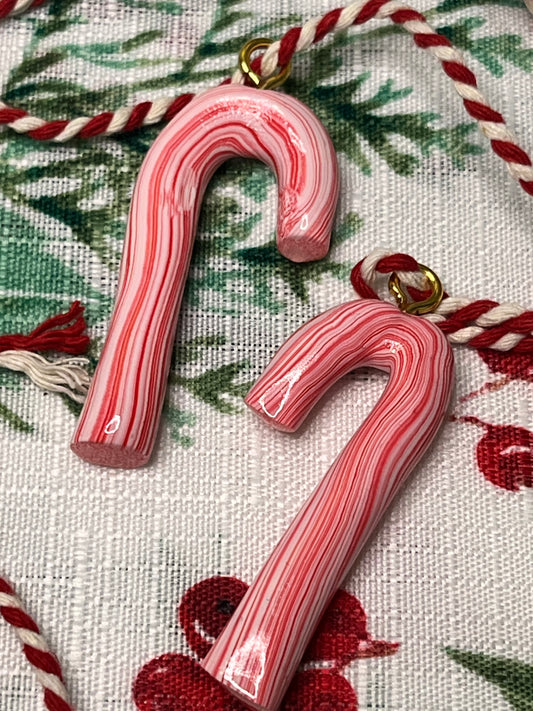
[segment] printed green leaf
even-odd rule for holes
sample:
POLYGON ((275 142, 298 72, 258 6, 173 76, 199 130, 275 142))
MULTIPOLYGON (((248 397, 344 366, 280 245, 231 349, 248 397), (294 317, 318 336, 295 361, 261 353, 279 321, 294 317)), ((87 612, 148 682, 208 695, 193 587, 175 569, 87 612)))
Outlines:
POLYGON ((61 61, 65 58, 65 52, 62 50, 54 49, 40 56, 23 59, 21 63, 11 72, 10 80, 14 85, 28 77, 42 72, 61 61))
POLYGON ((234 182, 239 187, 244 195, 252 199, 257 203, 262 203, 266 201, 269 188, 274 185, 274 176, 268 169, 265 168, 249 173, 244 172, 237 176, 234 182))
POLYGON ((25 109, 42 118, 61 119, 95 114, 102 110, 117 108, 127 103, 128 95, 127 88, 118 85, 98 90, 91 90, 78 83, 63 79, 52 78, 48 79, 42 79, 14 86, 11 81, 7 82, 4 98, 8 104, 16 106, 24 106, 25 109))
POLYGON ((184 433, 184 428, 192 428, 197 422, 197 417, 193 413, 181 410, 173 406, 166 402, 163 412, 166 420, 170 427, 170 436, 184 448, 190 448, 194 443, 194 438, 189 434, 184 433))
POLYGON ((36 41, 46 38, 55 33, 64 31, 71 25, 85 22, 77 16, 70 16, 69 12, 72 7, 76 12, 79 8, 79 4, 78 0, 53 0, 47 4, 48 16, 43 20, 36 20, 30 17, 30 20, 34 28, 34 34, 33 41, 29 46, 33 46, 36 41))
POLYGON ((112 145, 105 143, 82 143, 66 153, 62 151, 56 159, 50 156, 47 147, 23 138, 15 143, 2 137, 0 141, 0 154, 5 159, 0 175, 0 191, 15 204, 27 206, 49 218, 57 220, 70 227, 74 238, 90 246, 107 265, 117 264, 117 255, 111 245, 123 239, 134 173, 138 170, 142 157, 135 151, 122 152, 112 145), (26 154, 42 153, 41 160, 23 160, 26 154), (36 195, 33 187, 39 181, 41 190, 36 195))
POLYGON ((157 0, 153 1, 149 0, 122 0, 123 3, 133 8, 145 9, 168 14, 171 15, 181 15, 183 12, 183 7, 174 0, 157 0))
MULTIPOLYGON (((206 348, 217 348, 226 344, 226 339, 221 334, 213 334, 205 336, 199 336, 188 342, 182 343, 175 348, 173 361, 180 364, 195 363, 199 360, 204 353, 206 348)), ((172 369, 175 368, 173 364, 172 369)))
POLYGON ((308 303, 308 282, 318 282, 323 274, 332 274, 339 277, 346 276, 346 268, 342 265, 327 261, 320 261, 296 265, 281 255, 274 241, 259 247, 253 247, 237 250, 235 255, 243 264, 252 280, 257 293, 263 297, 270 306, 270 310, 281 311, 284 307, 282 301, 276 298, 274 290, 277 278, 286 284, 294 295, 304 303, 308 303))
POLYGON ((494 76, 501 77, 505 72, 505 66, 504 62, 508 62, 529 73, 533 70, 533 49, 522 47, 522 36, 510 34, 502 34, 494 36, 478 37, 474 36, 475 31, 486 24, 486 19, 470 17, 462 19, 453 25, 439 27, 438 31, 450 39, 456 47, 469 52, 481 62, 494 76))
POLYGON ((498 6, 519 7, 523 10, 523 0, 445 0, 436 7, 436 11, 442 13, 450 11, 463 9, 469 7, 476 6, 489 5, 498 6))
POLYGON ((75 418, 79 418, 83 409, 83 405, 73 400, 67 395, 63 393, 58 393, 67 408, 75 418))
POLYGON ((240 362, 227 364, 214 369, 210 369, 197 376, 189 377, 173 373, 170 380, 172 384, 184 387, 192 393, 199 399, 223 414, 235 414, 241 410, 226 398, 243 398, 251 386, 252 382, 235 383, 235 378, 240 377, 248 368, 248 364, 245 360, 240 362))
POLYGON ((34 426, 27 422, 1 402, 0 403, 0 420, 3 420, 16 431, 26 433, 32 433, 34 430, 34 426))
POLYGON ((533 711, 533 666, 524 663, 517 660, 491 656, 485 654, 459 650, 448 647, 445 651, 451 659, 490 682, 497 685, 505 699, 518 711, 533 711))
POLYGON ((45 319, 69 306, 73 300, 79 299, 86 305, 88 318, 99 321, 110 310, 110 300, 88 284, 82 276, 58 258, 46 251, 46 234, 26 219, 0 204, 0 241, 2 245, 0 252, 0 274, 2 274, 2 294, 0 298, 0 333, 29 332, 45 319))
MULTIPOLYGON (((304 264, 295 264, 281 255, 278 250, 274 238, 264 245, 248 246, 242 244, 251 238, 254 227, 262 218, 261 211, 246 212, 235 198, 219 194, 233 172, 238 171, 241 176, 265 172, 265 168, 256 164, 249 165, 243 160, 227 163, 221 175, 221 183, 217 182, 208 188, 199 225, 192 265, 186 289, 186 299, 191 305, 227 314, 238 315, 244 303, 275 313, 284 311, 289 294, 307 303, 308 298, 308 285, 328 275, 338 278, 347 278, 351 267, 335 262, 330 254, 322 260, 304 264), (205 299, 211 291, 218 292, 223 299, 205 299)), ((351 237, 361 229, 362 223, 357 215, 349 213, 332 237, 332 248, 351 237)))
MULTIPOLYGON (((238 407, 231 401, 235 398, 242 399, 250 387, 250 383, 236 383, 235 378, 241 378, 249 365, 244 361, 228 364, 212 369, 206 369, 199 375, 191 376, 186 365, 196 364, 214 349, 218 349, 226 344, 226 338, 220 334, 202 335, 177 346, 173 355, 169 383, 171 388, 178 386, 185 388, 197 399, 208 404, 221 413, 235 415, 243 409, 238 407)), ((195 414, 176 407, 171 401, 172 395, 165 400, 164 413, 169 424, 171 437, 183 447, 188 448, 194 444, 194 428, 198 419, 195 414)))
POLYGON ((63 53, 86 61, 96 65, 117 69, 125 69, 143 66, 151 66, 165 64, 168 60, 164 58, 153 59, 134 57, 128 57, 124 55, 154 41, 162 36, 162 32, 158 30, 151 30, 139 34, 124 42, 98 43, 83 45, 66 44, 61 47, 63 53))
POLYGON ((140 33, 122 43, 115 51, 123 51, 128 52, 139 48, 150 43, 155 39, 160 38, 163 34, 163 32, 159 30, 149 30, 140 33))

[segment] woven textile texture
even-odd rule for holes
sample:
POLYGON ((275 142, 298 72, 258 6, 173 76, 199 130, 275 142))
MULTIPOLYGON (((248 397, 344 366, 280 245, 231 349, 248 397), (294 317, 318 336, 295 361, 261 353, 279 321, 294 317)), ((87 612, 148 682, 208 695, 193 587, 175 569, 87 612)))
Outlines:
MULTIPOLYGON (((326 39, 295 58, 285 90, 311 107, 330 132, 340 163, 341 190, 332 248, 325 260, 293 265, 274 248, 278 196, 273 175, 259 162, 231 160, 214 177, 205 197, 179 326, 160 437, 149 465, 135 471, 108 470, 83 463, 68 448, 80 408, 61 395, 43 393, 22 376, 0 369, 1 573, 10 579, 61 662, 73 704, 78 711, 220 711, 232 708, 198 666, 287 525, 384 390, 385 374, 358 370, 338 383, 296 435, 274 432, 244 409, 243 396, 285 339, 311 316, 352 297, 349 269, 378 245, 410 254, 439 273, 450 295, 518 302, 532 309, 533 200, 516 185, 475 126, 434 58, 415 47, 407 32, 387 21, 376 20, 326 39)), ((532 360, 455 348, 457 381, 449 416, 433 445, 395 501, 326 614, 284 703, 284 711, 533 711, 532 360)), ((234 72, 238 50, 251 36, 281 36, 288 28, 336 7, 330 0, 54 0, 0 24, 2 95, 7 103, 49 120, 71 118, 213 86, 234 72)), ((112 138, 80 139, 61 145, 38 143, 4 128, 0 133, 0 334, 25 333, 78 298, 86 305, 93 367, 101 351, 113 303, 131 191, 145 152, 161 129, 159 125, 112 138)), ((533 151, 533 17, 521 0, 415 0, 412 4, 462 51, 493 107, 500 110, 526 150, 533 151)), ((42 710, 42 692, 12 630, 4 622, 0 627, 0 711, 42 710)))

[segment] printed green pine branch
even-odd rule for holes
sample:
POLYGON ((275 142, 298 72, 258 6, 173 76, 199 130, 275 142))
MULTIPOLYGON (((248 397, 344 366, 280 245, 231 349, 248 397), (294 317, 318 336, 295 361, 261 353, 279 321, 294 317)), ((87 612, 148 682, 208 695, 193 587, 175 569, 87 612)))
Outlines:
POLYGON ((142 161, 143 155, 110 142, 81 142, 68 150, 56 148, 56 154, 50 152, 50 147, 20 136, 15 142, 5 133, 0 138, 0 155, 4 162, 0 174, 0 192, 15 205, 26 206, 52 220, 57 220, 71 229, 73 238, 91 247, 107 266, 115 268, 119 260, 114 244, 123 240, 132 183, 142 161), (38 195, 33 188, 38 183, 41 188, 38 195), (25 158, 29 153, 31 160, 25 158))
POLYGON ((227 398, 244 398, 251 386, 251 381, 237 384, 234 380, 250 367, 246 361, 239 362, 227 364, 208 370, 196 376, 185 376, 174 373, 171 377, 171 384, 183 387, 188 390, 198 399, 209 405, 219 412, 225 414, 235 414, 242 410, 227 398))
POLYGON ((72 56, 92 64, 122 70, 137 66, 157 66, 168 62, 165 58, 147 59, 130 54, 163 34, 159 31, 143 32, 124 42, 81 44, 68 43, 35 57, 30 50, 26 51, 24 60, 11 72, 4 91, 4 99, 11 105, 22 106, 37 115, 50 118, 73 117, 80 115, 91 115, 101 110, 107 110, 127 104, 132 90, 127 84, 118 82, 102 89, 91 89, 79 81, 72 81, 59 76, 46 76, 49 70, 72 56))
MULTIPOLYGON (((73 237, 90 246, 109 267, 117 264, 117 256, 112 246, 122 240, 132 185, 145 153, 161 128, 154 127, 105 142, 76 141, 69 144, 69 151, 55 146, 49 160, 29 161, 22 158, 32 152, 48 153, 51 148, 20 136, 15 145, 5 133, 0 138, 0 152, 4 147, 5 171, 1 178, 0 190, 16 204, 25 205, 71 228, 73 237), (41 181, 45 194, 33 197, 27 192, 36 181, 41 181), (57 189, 58 180, 70 181, 63 191, 57 189), (55 186, 52 192, 46 193, 47 184, 55 186)), ((6 98, 13 103, 22 105, 40 115, 54 117, 61 115, 91 114, 101 109, 127 104, 133 87, 120 84, 98 90, 89 90, 78 83, 54 77, 47 77, 46 72, 65 58, 68 53, 99 62, 129 62, 128 53, 154 41, 161 33, 157 31, 143 32, 126 41, 100 45, 66 44, 39 55, 40 40, 79 22, 80 18, 70 13, 75 1, 49 3, 47 18, 33 21, 33 33, 21 64, 13 70, 7 85, 6 98)), ((217 44, 216 37, 236 22, 252 15, 234 9, 242 0, 219 0, 213 22, 190 59, 185 61, 179 77, 171 73, 162 79, 164 86, 189 83, 197 65, 207 56, 218 56, 230 50, 223 43, 217 44)), ((165 10, 160 3, 151 3, 152 9, 165 10)), ((235 62, 236 48, 229 60, 235 62)), ((242 44, 244 38, 237 38, 237 43, 242 44)))
POLYGON ((249 34, 220 39, 219 35, 227 34, 227 30, 239 21, 252 19, 256 16, 250 12, 230 10, 232 6, 241 4, 242 0, 219 0, 212 24, 200 39, 189 58, 185 59, 177 70, 172 70, 168 74, 152 79, 140 80, 131 86, 136 92, 145 89, 176 87, 188 88, 193 84, 207 81, 214 82, 232 75, 237 66, 237 57, 242 47, 251 36, 278 35, 281 29, 286 29, 301 19, 295 15, 289 15, 259 23, 249 30, 249 34))
POLYGON ((454 45, 460 49, 468 52, 482 63, 494 76, 501 77, 505 72, 505 61, 530 74, 533 69, 533 50, 522 46, 523 39, 520 35, 502 34, 480 37, 474 37, 475 31, 487 24, 487 19, 476 17, 462 19, 452 25, 439 27, 438 31, 450 39, 454 45))
MULTIPOLYGON (((0 399, 0 425, 3 426, 3 423, 15 431, 30 434, 34 432, 34 425, 25 420, 4 403, 0 399)), ((0 368, 0 393, 7 392, 8 390, 12 392, 21 390, 24 381, 24 377, 22 373, 0 368)))
MULTIPOLYGON (((70 227, 75 238, 90 246, 109 267, 117 264, 117 256, 112 246, 122 239, 131 188, 145 153, 160 128, 156 127, 106 142, 75 142, 67 153, 62 148, 46 163, 15 160, 32 151, 50 150, 21 137, 18 142, 9 142, 5 153, 6 165, 2 190, 16 204, 26 205, 70 227), (34 197, 26 190, 39 180, 45 193, 34 197), (65 190, 57 190, 58 179, 65 181, 65 190), (57 186, 53 192, 46 192, 47 183, 57 186)), ((394 146, 394 135, 408 138, 423 156, 437 146, 460 165, 465 155, 480 152, 480 148, 467 142, 472 127, 468 125, 437 129, 432 126, 435 116, 429 113, 409 114, 381 114, 390 104, 410 93, 411 89, 394 89, 392 82, 386 82, 370 99, 357 100, 367 76, 363 75, 338 86, 330 86, 344 59, 338 50, 350 43, 354 38, 346 33, 336 37, 329 45, 313 50, 310 74, 304 79, 293 79, 289 88, 319 113, 330 130, 337 147, 366 172, 370 172, 372 160, 369 149, 381 156, 396 172, 406 175, 412 173, 419 161, 418 156, 394 146)), ((325 272, 340 275, 344 271, 342 265, 309 266, 295 270, 276 251, 272 244, 250 248, 235 243, 246 241, 261 218, 260 210, 244 219, 239 219, 240 205, 230 200, 222 203, 217 199, 204 210, 210 230, 217 233, 215 239, 199 240, 195 258, 203 265, 213 258, 232 259, 234 268, 222 274, 208 265, 188 291, 191 302, 198 303, 198 293, 212 288, 229 294, 233 302, 230 312, 247 300, 247 295, 232 289, 240 279, 252 287, 251 303, 277 312, 284 306, 273 291, 272 279, 281 280, 297 298, 307 299, 306 282, 325 272), (230 231, 233 242, 227 242, 230 231)), ((249 18, 247 13, 237 10, 240 0, 220 0, 211 26, 197 49, 197 56, 187 60, 181 81, 185 82, 205 56, 227 54, 230 48, 216 38, 236 21, 249 18)), ((221 186, 231 183, 260 202, 264 201, 271 182, 270 173, 264 169, 243 170, 220 171, 217 179, 221 186)), ((50 56, 27 57, 11 77, 14 85, 56 60, 58 51, 50 56)), ((43 35, 48 23, 55 27, 63 12, 67 14, 73 2, 52 2, 49 17, 35 28, 43 35)), ((82 112, 94 111, 94 105, 107 98, 103 93, 79 92, 72 86, 82 112)), ((131 49, 155 38, 147 32, 109 49, 131 49)), ((124 91, 123 100, 127 98, 127 87, 107 89, 116 99, 116 92, 124 91)), ((19 84, 20 90, 30 93, 30 84, 19 84)), ((43 98, 47 102, 55 101, 55 96, 43 98)))
POLYGON ((193 413, 179 409, 165 400, 163 413, 168 424, 171 438, 184 448, 190 448, 194 443, 194 438, 185 428, 192 429, 197 422, 197 416, 193 413))
MULTIPOLYGON (((207 404, 222 414, 233 415, 240 413, 242 409, 235 401, 241 401, 251 386, 251 381, 241 382, 243 376, 249 369, 249 363, 244 360, 202 370, 200 374, 194 375, 186 374, 188 364, 197 364, 210 351, 219 349, 227 343, 225 337, 220 334, 212 334, 195 338, 178 346, 174 352, 169 383, 171 388, 182 388, 188 391, 198 400, 207 404)), ((184 447, 192 447, 194 440, 191 431, 197 421, 196 414, 180 409, 171 402, 172 390, 165 404, 164 413, 169 424, 171 437, 184 447)))
MULTIPOLYGON (((4 98, 9 103, 22 106, 37 115, 48 117, 88 115, 128 104, 134 92, 171 87, 177 95, 181 87, 189 87, 193 83, 225 77, 234 71, 238 52, 248 37, 219 38, 224 34, 228 34, 236 23, 255 18, 252 12, 235 9, 243 0, 218 0, 211 25, 200 38, 191 56, 181 61, 178 68, 171 68, 165 73, 130 82, 115 81, 113 86, 97 90, 85 86, 81 80, 77 82, 50 75, 50 70, 70 57, 83 60, 89 64, 122 70, 140 66, 148 67, 175 64, 166 58, 146 58, 138 55, 136 51, 163 37, 163 32, 155 27, 144 31, 124 41, 104 41, 97 43, 64 43, 63 35, 59 35, 57 44, 53 50, 40 51, 40 41, 56 33, 62 33, 70 26, 90 21, 70 13, 74 0, 66 2, 51 2, 46 19, 32 21, 33 34, 25 50, 23 61, 12 71, 4 91, 4 98), (225 65, 212 66, 212 60, 226 57, 225 65)), ((292 25, 299 18, 290 15, 260 23, 250 29, 253 35, 274 34, 278 28, 292 25)), ((157 14, 181 14, 181 7, 175 3, 165 2, 146 3, 129 1, 128 6, 150 9, 156 24, 157 14)))
MULTIPOLYGON (((229 162, 217 176, 216 184, 208 188, 200 221, 192 265, 186 289, 186 299, 190 304, 230 315, 238 315, 245 303, 276 314, 285 310, 289 293, 304 303, 308 301, 308 286, 328 275, 338 278, 347 278, 350 266, 336 262, 330 254, 321 261, 302 264, 295 264, 281 255, 273 238, 265 244, 257 246, 247 246, 255 227, 263 219, 260 205, 273 181, 271 174, 264 166, 254 165, 251 172, 245 161, 229 162), (239 176, 240 187, 259 207, 250 211, 248 202, 243 215, 243 206, 234 197, 221 194, 226 183, 233 184, 235 171, 239 176), (212 291, 219 292, 221 299, 203 301, 212 291)), ((354 213, 349 213, 333 233, 332 248, 355 235, 362 228, 362 220, 354 213)))
POLYGON ((27 217, 20 214, 0 202, 0 236, 2 245, 0 251, 0 273, 2 277, 0 292, 0 333, 28 333, 46 318, 63 311, 76 299, 80 299, 86 306, 86 316, 92 321, 99 321, 110 309, 110 299, 93 286, 78 270, 76 264, 69 264, 50 251, 46 233, 40 225, 36 225, 27 217))
POLYGON ((178 344, 174 350, 171 367, 172 372, 178 365, 192 364, 197 363, 205 353, 205 349, 212 348, 218 348, 226 344, 226 340, 224 336, 220 334, 212 334, 204 336, 199 336, 189 341, 178 344))
MULTIPOLYGON (((50 3, 47 17, 43 20, 32 20, 33 34, 25 52, 24 60, 10 76, 5 91, 5 99, 15 105, 20 103, 39 115, 54 117, 59 114, 82 115, 126 103, 134 91, 171 87, 177 88, 226 76, 233 71, 237 54, 247 37, 237 36, 220 39, 235 23, 253 19, 253 13, 237 9, 243 0, 219 0, 214 13, 212 24, 200 39, 191 56, 183 61, 178 69, 172 69, 163 76, 154 76, 129 84, 117 83, 112 87, 93 91, 79 83, 45 75, 47 71, 70 56, 95 64, 123 70, 133 66, 165 64, 165 58, 147 59, 131 53, 161 37, 162 33, 159 29, 150 29, 122 42, 107 42, 87 44, 61 44, 43 54, 39 52, 39 41, 57 32, 63 32, 71 25, 89 21, 69 12, 76 0, 64 0, 50 3), (219 61, 224 57, 228 60, 223 66, 219 61), (212 59, 217 59, 217 67, 212 66, 212 59)), ((500 57, 529 72, 532 64, 531 51, 521 47, 521 38, 515 35, 504 35, 474 39, 470 37, 472 31, 485 22, 482 18, 472 18, 440 29, 445 33, 452 34, 456 44, 475 56, 498 76, 503 72, 500 57)), ((250 30, 250 34, 274 34, 302 19, 296 16, 287 16, 262 23, 250 30)), ((179 4, 164 2, 148 3, 131 0, 125 3, 132 7, 150 7, 152 14, 165 13, 179 14, 181 10, 179 4)), ((427 13, 428 19, 435 13, 449 12, 470 6, 496 3, 464 0, 448 0, 427 13)), ((386 36, 401 29, 388 25, 369 32, 350 33, 351 41, 366 41, 375 35, 386 36)), ((516 0, 502 3, 513 7, 521 4, 516 0)), ((314 49, 309 55, 317 55, 314 49)))
POLYGON ((364 86, 371 74, 367 72, 342 83, 335 83, 335 78, 343 62, 342 54, 338 50, 346 44, 346 36, 339 36, 330 44, 314 51, 310 56, 311 66, 308 77, 289 79, 289 90, 314 110, 324 123, 338 152, 343 152, 367 175, 371 173, 372 161, 369 148, 380 156, 392 170, 401 175, 412 175, 420 162, 420 156, 426 156, 435 148, 449 156, 455 166, 463 168, 465 156, 480 154, 484 149, 468 140, 470 135, 475 129, 475 124, 461 123, 453 127, 435 128, 434 123, 440 117, 432 112, 394 113, 389 109, 393 103, 410 95, 413 90, 409 87, 395 90, 393 80, 387 80, 370 98, 363 98, 364 86), (410 140, 409 148, 401 149, 395 144, 397 135, 410 140), (413 149, 418 148, 418 155, 413 149))
POLYGON ((445 0, 436 7, 436 11, 441 13, 464 9, 469 7, 489 5, 496 6, 506 6, 524 9, 523 4, 524 6, 523 0, 445 0))
POLYGON ((32 24, 34 28, 33 39, 30 46, 34 43, 55 33, 64 31, 73 25, 79 23, 79 19, 74 15, 70 15, 71 8, 76 8, 77 0, 51 0, 47 5, 47 15, 45 19, 36 19, 32 14, 23 15, 20 19, 32 24))
POLYGON ((174 0, 121 0, 124 4, 130 7, 154 11, 171 15, 181 15, 183 12, 183 7, 174 0))

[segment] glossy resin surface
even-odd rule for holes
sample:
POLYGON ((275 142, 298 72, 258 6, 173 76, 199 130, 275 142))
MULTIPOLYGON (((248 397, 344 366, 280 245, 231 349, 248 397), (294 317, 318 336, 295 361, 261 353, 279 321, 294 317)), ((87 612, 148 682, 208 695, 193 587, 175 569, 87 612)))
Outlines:
POLYGON ((286 532, 202 664, 204 668, 251 708, 272 711, 277 710, 322 614, 397 491, 430 444, 445 414, 453 384, 453 355, 444 335, 431 323, 403 313, 392 305, 363 299, 335 307, 305 324, 284 345, 245 399, 249 407, 272 426, 289 432, 297 429, 317 401, 335 381, 357 367, 369 366, 391 372, 388 385, 372 412, 346 446, 286 532))
POLYGON ((338 172, 335 152, 324 127, 307 107, 292 97, 273 92, 232 85, 210 90, 195 98, 161 133, 146 156, 134 191, 124 249, 116 304, 105 345, 71 446, 74 452, 91 463, 115 467, 135 467, 146 463, 150 456, 158 428, 181 300, 189 266, 200 205, 207 184, 216 169, 227 159, 238 156, 261 159, 277 174, 279 192, 277 245, 283 255, 294 261, 318 260, 327 253, 338 194, 338 172))

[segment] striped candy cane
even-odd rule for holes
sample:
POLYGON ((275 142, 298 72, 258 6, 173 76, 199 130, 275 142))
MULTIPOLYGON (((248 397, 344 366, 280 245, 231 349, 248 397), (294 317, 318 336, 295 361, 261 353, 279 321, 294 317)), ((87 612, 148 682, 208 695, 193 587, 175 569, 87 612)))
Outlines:
POLYGON ((200 203, 206 186, 216 168, 228 158, 238 156, 258 158, 272 167, 279 179, 278 247, 283 255, 295 261, 319 259, 327 253, 338 193, 338 172, 335 152, 325 129, 310 110, 294 98, 277 93, 236 86, 228 86, 211 90, 196 98, 157 138, 143 163, 132 200, 116 304, 105 346, 71 445, 74 452, 89 462, 108 466, 133 467, 146 463, 153 448, 162 406, 179 309, 190 260, 200 203))
POLYGON ((445 414, 453 382, 453 355, 445 337, 435 326, 414 316, 405 315, 392 305, 363 299, 337 306, 308 322, 285 343, 245 400, 252 410, 276 428, 291 432, 297 429, 315 403, 335 381, 356 367, 369 366, 390 371, 389 385, 369 417, 347 445, 286 532, 201 666, 251 708, 269 711, 277 709, 314 630, 330 600, 408 473, 412 470, 432 440, 445 414))

